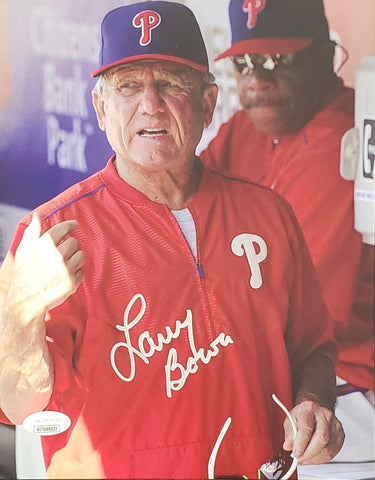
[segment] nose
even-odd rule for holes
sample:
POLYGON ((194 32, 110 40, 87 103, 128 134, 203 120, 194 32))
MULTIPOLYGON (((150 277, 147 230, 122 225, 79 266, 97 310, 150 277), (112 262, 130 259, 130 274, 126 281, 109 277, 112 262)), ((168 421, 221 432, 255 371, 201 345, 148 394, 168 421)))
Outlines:
POLYGON ((272 88, 274 84, 274 76, 273 71, 266 70, 260 66, 255 66, 254 70, 240 77, 240 83, 247 88, 251 90, 264 91, 268 90, 272 88))
POLYGON ((141 94, 139 105, 139 111, 142 113, 152 115, 164 110, 165 103, 160 94, 156 85, 152 83, 148 83, 150 84, 145 85, 141 94))

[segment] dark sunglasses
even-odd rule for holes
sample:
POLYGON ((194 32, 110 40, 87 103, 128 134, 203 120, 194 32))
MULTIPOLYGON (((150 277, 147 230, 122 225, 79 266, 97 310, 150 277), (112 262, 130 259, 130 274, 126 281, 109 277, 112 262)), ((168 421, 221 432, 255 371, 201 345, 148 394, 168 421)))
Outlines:
POLYGON ((252 54, 246 53, 243 55, 238 55, 231 57, 233 63, 236 70, 242 75, 246 75, 255 71, 255 67, 261 67, 266 70, 272 71, 280 64, 281 64, 289 68, 293 63, 297 54, 295 53, 282 54, 278 53, 270 55, 266 54, 252 54))

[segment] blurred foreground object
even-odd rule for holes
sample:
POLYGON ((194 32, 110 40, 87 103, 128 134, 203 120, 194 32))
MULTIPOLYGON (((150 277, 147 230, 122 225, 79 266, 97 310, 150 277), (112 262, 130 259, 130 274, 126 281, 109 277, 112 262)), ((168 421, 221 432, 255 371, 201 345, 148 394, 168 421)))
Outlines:
POLYGON ((375 244, 374 230, 375 220, 375 191, 374 172, 375 148, 375 54, 362 57, 361 65, 356 75, 355 110, 355 127, 347 132, 342 138, 340 172, 343 178, 355 181, 354 194, 355 222, 355 229, 363 235, 363 242, 371 245, 375 244))

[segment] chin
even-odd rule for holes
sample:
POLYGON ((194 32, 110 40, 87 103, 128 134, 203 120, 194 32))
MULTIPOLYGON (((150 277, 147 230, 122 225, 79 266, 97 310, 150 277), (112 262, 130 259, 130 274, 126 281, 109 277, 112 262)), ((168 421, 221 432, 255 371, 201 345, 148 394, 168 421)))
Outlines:
POLYGON ((282 123, 278 115, 273 112, 264 112, 264 108, 260 109, 254 109, 258 111, 250 110, 248 113, 249 117, 255 125, 259 130, 265 133, 272 134, 281 130, 282 123), (258 110, 263 110, 261 112, 258 110))
POLYGON ((277 137, 293 133, 294 129, 292 128, 288 128, 287 122, 285 120, 286 116, 277 109, 273 107, 255 107, 247 110, 248 116, 259 130, 267 134, 277 137))

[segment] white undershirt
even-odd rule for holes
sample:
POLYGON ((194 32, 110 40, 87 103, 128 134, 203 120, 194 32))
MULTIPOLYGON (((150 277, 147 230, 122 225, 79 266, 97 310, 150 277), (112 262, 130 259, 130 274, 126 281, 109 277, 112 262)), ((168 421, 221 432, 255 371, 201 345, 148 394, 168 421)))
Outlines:
POLYGON ((196 261, 197 261, 197 251, 196 232, 194 220, 188 208, 180 210, 171 210, 171 211, 175 218, 185 238, 196 261))

